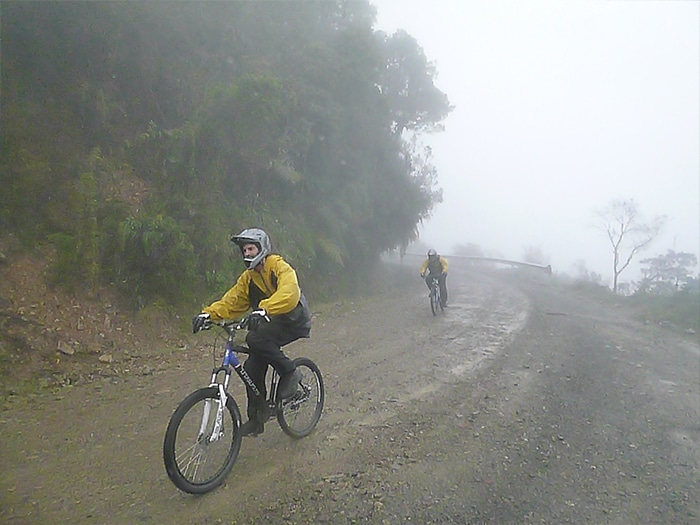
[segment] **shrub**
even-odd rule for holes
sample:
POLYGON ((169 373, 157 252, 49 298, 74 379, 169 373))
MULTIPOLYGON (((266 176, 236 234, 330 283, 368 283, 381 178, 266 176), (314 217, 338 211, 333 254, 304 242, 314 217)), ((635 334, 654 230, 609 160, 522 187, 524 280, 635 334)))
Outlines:
POLYGON ((196 260, 192 245, 185 233, 175 220, 161 214, 129 217, 121 223, 119 230, 119 252, 116 256, 116 275, 118 279, 117 286, 140 307, 161 297, 174 305, 182 304, 192 299, 194 284, 197 280, 196 271, 196 260))

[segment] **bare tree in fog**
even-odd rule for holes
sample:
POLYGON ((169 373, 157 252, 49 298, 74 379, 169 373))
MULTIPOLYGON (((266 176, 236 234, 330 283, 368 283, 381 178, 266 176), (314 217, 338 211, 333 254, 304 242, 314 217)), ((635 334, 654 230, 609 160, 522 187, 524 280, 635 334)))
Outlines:
POLYGON ((631 199, 629 200, 615 200, 611 202, 604 208, 597 212, 600 227, 605 231, 612 248, 613 256, 613 284, 612 289, 614 293, 618 293, 618 283, 620 274, 626 269, 637 254, 647 248, 660 232, 666 221, 666 216, 656 216, 649 222, 643 222, 637 204, 631 199))

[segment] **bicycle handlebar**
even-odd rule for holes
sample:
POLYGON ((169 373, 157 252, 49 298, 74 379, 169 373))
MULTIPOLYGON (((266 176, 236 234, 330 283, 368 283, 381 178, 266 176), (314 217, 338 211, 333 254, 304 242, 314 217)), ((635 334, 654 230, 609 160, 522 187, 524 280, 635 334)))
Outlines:
POLYGON ((209 326, 216 325, 221 327, 228 333, 232 335, 238 330, 244 329, 247 327, 248 315, 238 320, 210 320, 208 323, 209 326))

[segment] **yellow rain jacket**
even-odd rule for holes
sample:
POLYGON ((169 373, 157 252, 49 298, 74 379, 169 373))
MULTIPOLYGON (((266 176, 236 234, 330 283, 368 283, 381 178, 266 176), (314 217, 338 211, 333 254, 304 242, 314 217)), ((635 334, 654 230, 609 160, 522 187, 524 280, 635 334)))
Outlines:
POLYGON ((234 319, 244 313, 249 309, 265 309, 269 316, 283 316, 288 323, 302 326, 307 324, 310 329, 310 313, 304 296, 299 286, 296 272, 280 255, 270 254, 264 259, 262 272, 251 269, 244 271, 233 286, 226 292, 222 298, 201 311, 209 314, 213 320, 226 319, 234 319))
POLYGON ((438 260, 434 261, 431 263, 429 257, 424 261, 420 269, 420 273, 423 274, 428 270, 430 270, 430 274, 435 275, 439 275, 442 273, 447 273, 448 269, 448 265, 447 260, 440 256, 438 256, 438 260))

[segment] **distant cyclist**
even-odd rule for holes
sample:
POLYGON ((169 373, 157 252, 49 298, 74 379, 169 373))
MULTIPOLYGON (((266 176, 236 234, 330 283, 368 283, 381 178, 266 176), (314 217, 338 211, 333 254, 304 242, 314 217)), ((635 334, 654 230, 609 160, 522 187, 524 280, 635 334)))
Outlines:
POLYGON ((430 291, 431 287, 431 282, 433 277, 437 277, 440 288, 440 293, 442 305, 443 307, 447 306, 447 301, 448 295, 446 283, 448 264, 447 260, 439 255, 438 254, 435 249, 429 249, 427 253, 427 258, 423 263, 420 270, 420 274, 424 279, 430 291))

